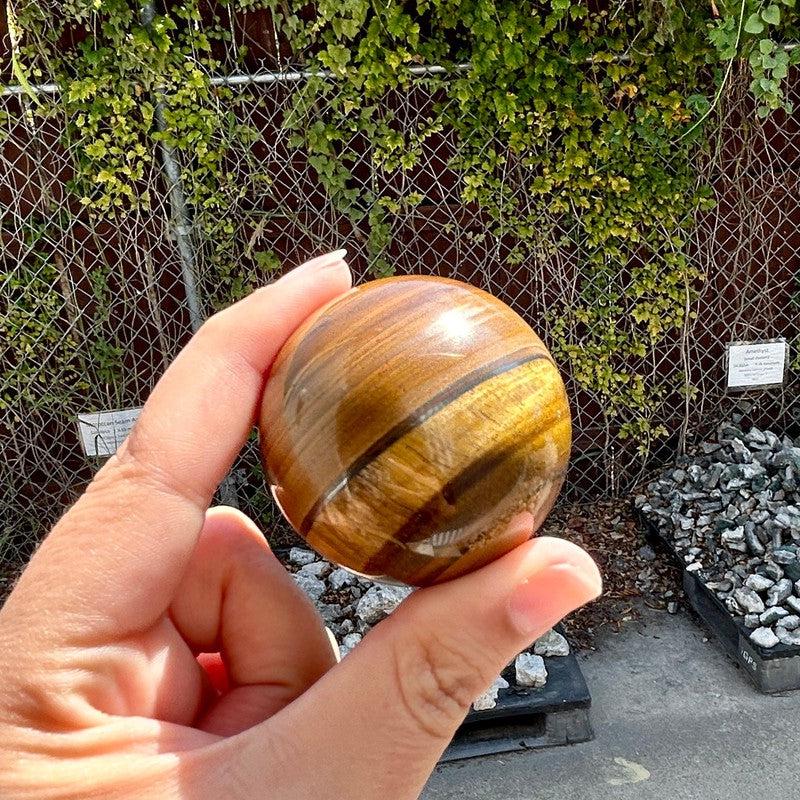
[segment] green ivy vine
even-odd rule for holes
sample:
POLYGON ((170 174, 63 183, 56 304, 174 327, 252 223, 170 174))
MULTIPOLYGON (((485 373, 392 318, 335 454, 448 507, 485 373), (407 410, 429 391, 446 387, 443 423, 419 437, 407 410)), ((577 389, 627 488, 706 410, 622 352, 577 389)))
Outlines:
MULTIPOLYGON (((314 75, 303 82, 283 123, 294 147, 302 149, 331 203, 351 220, 355 234, 366 241, 374 274, 392 272, 388 251, 398 219, 426 200, 418 191, 389 190, 387 177, 415 169, 427 140, 447 130, 455 137, 457 154, 448 165, 460 178, 461 201, 479 207, 510 264, 545 263, 555 251, 569 251, 578 278, 569 293, 554 279, 545 326, 556 356, 568 361, 576 384, 595 395, 617 437, 632 437, 644 451, 664 430, 651 422, 652 410, 671 387, 657 387, 645 379, 642 365, 653 350, 687 324, 686 313, 703 277, 686 255, 687 234, 698 211, 709 208, 713 199, 695 171, 704 156, 706 133, 738 59, 748 63, 758 117, 790 107, 784 82, 800 51, 782 46, 800 35, 794 0, 643 0, 590 4, 568 0, 522 3, 505 0, 319 0, 310 12, 303 0, 229 0, 218 5, 182 0, 158 7, 152 18, 143 18, 139 4, 127 0, 70 0, 61 4, 19 3, 11 16, 14 44, 13 72, 20 86, 52 79, 64 90, 55 106, 27 99, 28 114, 60 114, 77 171, 69 189, 88 215, 107 220, 153 208, 147 177, 158 168, 159 148, 165 148, 179 161, 183 188, 203 261, 203 295, 209 311, 253 289, 246 276, 278 267, 274 252, 241 246, 251 236, 239 209, 249 190, 269 188, 269 176, 249 162, 246 181, 228 163, 232 150, 246 151, 263 134, 236 115, 237 104, 253 101, 240 90, 212 84, 211 76, 222 71, 214 50, 231 36, 221 15, 270 11, 278 35, 314 75), (387 97, 412 90, 419 85, 436 101, 424 115, 401 124, 387 97), (355 139, 363 141, 376 179, 366 186, 355 179, 355 139), (84 34, 78 45, 63 47, 65 31, 78 29, 84 34), (524 189, 523 196, 508 194, 508 175, 524 189), (420 66, 444 66, 444 74, 419 73, 420 66), (243 253, 254 269, 242 270, 243 253)), ((113 364, 116 354, 98 347, 97 358, 113 364)))
POLYGON ((78 356, 80 343, 78 333, 63 320, 63 299, 54 289, 60 278, 58 263, 37 250, 37 245, 45 234, 46 226, 39 224, 31 227, 26 243, 31 249, 31 254, 23 267, 0 272, 0 281, 8 292, 8 306, 0 316, 0 339, 12 348, 0 372, 0 411, 10 412, 14 423, 23 423, 17 412, 20 406, 39 411, 57 412, 63 400, 64 386, 72 386, 77 393, 88 389, 78 356))
POLYGON ((790 110, 782 84, 800 51, 783 49, 779 43, 797 33, 792 0, 779 5, 759 2, 679 3, 672 0, 612 4, 609 9, 590 12, 585 3, 568 0, 523 4, 498 0, 449 0, 373 3, 368 0, 317 3, 313 21, 301 23, 303 3, 271 4, 297 50, 312 53, 309 66, 329 71, 332 78, 309 79, 288 122, 330 198, 367 236, 376 273, 391 269, 384 254, 392 235, 392 218, 424 199, 414 192, 399 198, 355 187, 349 143, 358 133, 368 138, 374 170, 388 174, 415 167, 424 139, 446 128, 457 133, 458 154, 450 165, 462 176, 462 201, 477 204, 493 221, 493 234, 513 242, 505 262, 512 265, 578 245, 579 292, 566 298, 554 293, 546 325, 556 355, 568 361, 576 383, 596 396, 620 438, 634 437, 643 451, 666 430, 650 423, 651 412, 666 390, 649 382, 636 367, 659 343, 686 324, 686 312, 703 277, 685 255, 686 235, 698 211, 712 206, 711 191, 699 182, 694 167, 702 157, 703 129, 723 91, 734 58, 748 59, 759 117, 779 108, 790 110), (441 99, 433 114, 401 132, 386 93, 409 90, 411 66, 433 63, 445 65, 450 75, 425 79, 441 99), (527 189, 524 201, 506 191, 509 172, 527 189))
MULTIPOLYGON (((55 111, 65 119, 65 141, 75 155, 76 174, 71 189, 92 218, 116 219, 134 211, 149 212, 153 205, 148 179, 158 168, 159 146, 166 147, 180 164, 182 186, 205 261, 203 273, 212 276, 202 288, 210 311, 246 294, 254 286, 242 283, 235 217, 230 214, 248 189, 227 172, 225 160, 233 144, 246 147, 260 136, 260 132, 237 120, 233 111, 239 99, 229 87, 211 85, 210 77, 221 69, 213 54, 213 43, 229 36, 216 15, 208 26, 199 0, 170 4, 169 9, 146 19, 141 4, 122 0, 74 0, 63 5, 57 15, 36 3, 25 3, 14 17, 19 39, 17 63, 24 66, 25 83, 53 79, 65 89, 55 111), (74 47, 59 46, 66 31, 77 29, 91 32, 74 47)), ((269 252, 254 254, 257 266, 275 268, 269 252)), ((266 179, 256 167, 248 175, 250 186, 266 179)), ((32 113, 54 113, 52 108, 42 106, 32 97, 32 113)))

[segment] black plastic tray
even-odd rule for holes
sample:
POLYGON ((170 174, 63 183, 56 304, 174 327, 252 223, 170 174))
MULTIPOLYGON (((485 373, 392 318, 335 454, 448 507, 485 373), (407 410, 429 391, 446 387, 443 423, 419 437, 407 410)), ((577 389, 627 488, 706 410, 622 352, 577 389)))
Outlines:
POLYGON ((471 711, 442 757, 442 762, 512 751, 550 747, 587 741, 593 738, 589 713, 592 699, 575 655, 544 658, 548 676, 545 686, 536 689, 516 687, 508 677, 510 688, 498 692, 497 707, 483 711, 471 711))

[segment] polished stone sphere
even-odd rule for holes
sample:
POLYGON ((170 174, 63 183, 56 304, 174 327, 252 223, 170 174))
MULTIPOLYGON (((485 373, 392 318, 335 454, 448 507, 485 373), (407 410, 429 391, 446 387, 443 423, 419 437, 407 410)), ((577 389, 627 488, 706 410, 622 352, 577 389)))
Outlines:
POLYGON ((548 351, 526 322, 500 300, 470 285, 446 279, 408 275, 368 282, 331 301, 305 322, 282 347, 268 378, 259 419, 263 463, 277 503, 294 530, 324 557, 362 575, 420 586, 443 581, 477 568, 506 553, 533 534, 551 508, 564 479, 571 443, 570 411, 563 383, 548 351))

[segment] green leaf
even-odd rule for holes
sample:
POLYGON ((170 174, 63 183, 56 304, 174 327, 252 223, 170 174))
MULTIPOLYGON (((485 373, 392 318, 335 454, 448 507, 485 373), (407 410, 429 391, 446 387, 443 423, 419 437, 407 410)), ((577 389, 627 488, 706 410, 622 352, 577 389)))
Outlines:
POLYGON ((771 25, 777 25, 780 23, 781 15, 780 7, 776 4, 772 4, 762 11, 761 14, 762 19, 767 23, 771 25))
POLYGON ((777 83, 773 80, 766 78, 761 78, 759 81, 759 85, 764 92, 772 93, 777 90, 777 83))
POLYGON ((757 13, 754 13, 749 16, 744 25, 744 29, 747 33, 754 34, 758 34, 764 32, 764 25, 757 13))
POLYGON ((709 33, 709 38, 717 49, 722 59, 727 60, 734 58, 736 54, 737 42, 737 32, 734 27, 734 21, 733 17, 728 17, 723 20, 719 20, 714 28, 713 26, 709 33))
POLYGON ((265 271, 271 272, 280 269, 281 263, 276 254, 272 251, 256 251, 252 253, 253 259, 258 266, 265 271))
POLYGON ((701 94, 693 94, 686 98, 686 108, 693 111, 699 116, 701 116, 707 113, 711 106, 710 102, 706 96, 701 94))
POLYGON ((759 41, 759 49, 761 53, 767 55, 772 53, 775 49, 775 43, 770 39, 763 39, 759 41))

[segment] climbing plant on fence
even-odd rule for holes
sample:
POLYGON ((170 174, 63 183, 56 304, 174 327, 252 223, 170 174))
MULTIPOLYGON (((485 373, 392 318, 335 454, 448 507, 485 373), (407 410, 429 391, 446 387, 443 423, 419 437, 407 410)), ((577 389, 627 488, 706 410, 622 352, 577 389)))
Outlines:
POLYGON ((551 300, 549 339, 557 354, 568 361, 578 386, 594 392, 610 417, 619 417, 618 436, 637 436, 643 450, 665 429, 651 424, 648 411, 666 390, 632 368, 667 332, 683 326, 690 297, 703 275, 687 260, 685 229, 713 200, 697 173, 704 157, 704 128, 722 94, 733 58, 749 57, 759 116, 786 105, 781 86, 798 52, 782 50, 776 40, 797 32, 793 5, 676 3, 615 4, 592 12, 584 2, 531 3, 471 1, 372 4, 366 0, 318 3, 314 20, 303 25, 295 13, 281 16, 294 41, 337 79, 312 78, 297 99, 293 124, 331 198, 358 222, 368 213, 376 266, 381 272, 392 266, 379 256, 391 229, 385 218, 420 197, 376 197, 354 192, 345 149, 357 132, 368 136, 376 165, 388 172, 413 169, 423 140, 445 127, 455 130, 462 144, 455 165, 464 175, 463 202, 478 204, 493 220, 495 233, 511 241, 505 258, 510 264, 581 241, 586 246, 578 258, 577 292, 551 300), (388 90, 409 88, 411 67, 421 62, 467 67, 437 81, 444 101, 408 137, 399 136, 384 98, 388 90), (507 194, 507 172, 521 173, 525 196, 507 194))

